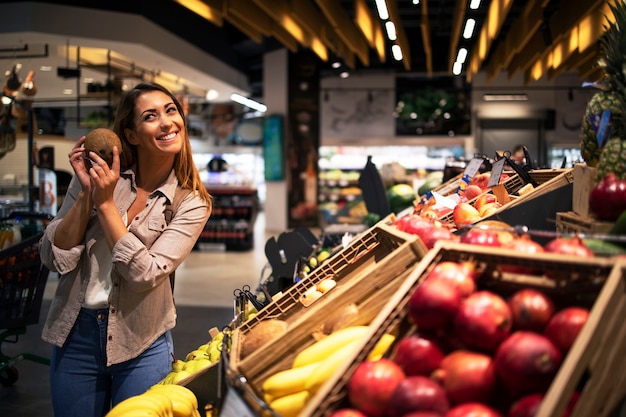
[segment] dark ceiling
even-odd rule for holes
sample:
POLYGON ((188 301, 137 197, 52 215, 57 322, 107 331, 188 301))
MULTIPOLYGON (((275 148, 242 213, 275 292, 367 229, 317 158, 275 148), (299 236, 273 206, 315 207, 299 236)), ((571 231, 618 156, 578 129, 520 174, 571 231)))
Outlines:
MULTIPOLYGON (((100 0, 47 1, 53 3, 115 11, 142 15, 247 75, 254 97, 263 97, 263 53, 285 47, 273 36, 263 36, 254 40, 229 18, 228 8, 265 7, 264 12, 273 5, 279 5, 288 10, 296 2, 305 2, 324 19, 322 4, 338 5, 353 22, 356 0, 204 0, 205 4, 220 8, 223 12, 223 24, 219 26, 197 15, 175 1, 167 0, 138 0, 134 1, 100 0)), ((358 57, 351 70, 382 69, 403 73, 434 74, 451 72, 451 41, 453 37, 460 39, 457 46, 466 46, 471 54, 474 47, 473 41, 464 41, 459 33, 462 17, 458 17, 461 10, 465 9, 470 0, 422 0, 418 6, 411 0, 397 0, 397 10, 410 50, 409 64, 393 61, 388 43, 385 62, 381 62, 375 50, 369 48, 369 62, 366 66, 358 57), (423 34, 424 27, 429 28, 427 35, 430 41, 426 49, 423 34), (427 16, 422 13, 426 8, 427 16), (427 51, 431 53, 429 61, 427 51)), ((539 18, 543 20, 537 30, 543 42, 535 42, 534 49, 546 49, 552 41, 550 31, 551 24, 563 16, 570 28, 575 19, 561 11, 561 4, 576 8, 578 4, 584 5, 580 16, 598 5, 604 0, 513 0, 492 44, 486 59, 481 62, 481 69, 489 65, 491 57, 508 35, 526 8, 535 3, 544 10, 539 18)), ((474 33, 478 33, 486 18, 491 0, 483 0, 479 9, 467 12, 466 17, 474 17, 478 23, 474 33)), ((373 0, 365 0, 373 17, 377 19, 376 7, 373 0)), ((321 71, 330 71, 329 62, 320 61, 321 71)))

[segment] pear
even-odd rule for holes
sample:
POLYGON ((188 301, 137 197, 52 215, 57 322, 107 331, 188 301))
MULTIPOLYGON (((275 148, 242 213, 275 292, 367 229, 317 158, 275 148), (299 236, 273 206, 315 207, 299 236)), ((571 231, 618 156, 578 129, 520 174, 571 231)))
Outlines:
POLYGON ((208 359, 210 357, 209 356, 205 350, 194 350, 190 352, 189 352, 184 360, 189 361, 204 358, 208 359))
POLYGON ((183 369, 186 362, 180 359, 176 359, 172 364, 172 371, 177 372, 183 369))

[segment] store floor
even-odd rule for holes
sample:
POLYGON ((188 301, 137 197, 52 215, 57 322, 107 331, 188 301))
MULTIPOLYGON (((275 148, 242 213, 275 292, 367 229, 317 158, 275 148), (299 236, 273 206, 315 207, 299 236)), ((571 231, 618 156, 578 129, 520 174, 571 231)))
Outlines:
MULTIPOLYGON (((230 323, 233 316, 233 291, 248 285, 254 290, 258 284, 263 268, 267 262, 264 252, 264 245, 268 237, 277 234, 265 232, 264 213, 260 213, 255 224, 254 243, 253 250, 241 252, 226 252, 220 247, 208 247, 204 245, 200 251, 194 251, 177 270, 176 278, 175 297, 178 315, 177 327, 173 331, 175 355, 179 359, 206 341, 209 337, 208 330, 213 327, 222 327, 230 323)), ((49 391, 48 366, 25 360, 14 365, 20 374, 16 383, 9 387, 0 387, 0 416, 23 417, 53 417, 49 391)), ((5 343, 1 346, 3 353, 12 357, 26 352, 49 358, 50 346, 40 339, 41 328, 49 307, 51 297, 56 287, 56 276, 51 274, 47 284, 39 323, 28 327, 24 335, 20 335, 15 343, 5 343)))

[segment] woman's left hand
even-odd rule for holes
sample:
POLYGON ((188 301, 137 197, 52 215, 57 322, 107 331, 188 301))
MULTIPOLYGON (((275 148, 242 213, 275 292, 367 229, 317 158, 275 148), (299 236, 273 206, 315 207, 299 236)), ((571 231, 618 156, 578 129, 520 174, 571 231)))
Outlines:
POLYGON ((113 161, 110 168, 107 163, 107 162, 94 152, 90 152, 88 156, 92 161, 92 165, 89 171, 89 173, 94 183, 93 195, 93 199, 96 207, 107 202, 113 202, 113 196, 114 190, 120 175, 120 166, 119 151, 117 147, 113 147, 113 161))

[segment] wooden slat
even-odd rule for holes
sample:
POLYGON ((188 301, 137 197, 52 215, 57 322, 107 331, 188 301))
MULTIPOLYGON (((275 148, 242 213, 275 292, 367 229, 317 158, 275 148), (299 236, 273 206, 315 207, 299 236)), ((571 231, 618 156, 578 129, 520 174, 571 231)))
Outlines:
POLYGON ((274 22, 273 18, 266 13, 263 9, 254 3, 246 2, 246 3, 231 0, 227 2, 227 10, 225 14, 226 18, 229 19, 234 16, 235 20, 257 32, 265 36, 270 36, 274 22))

